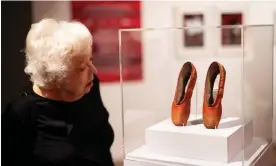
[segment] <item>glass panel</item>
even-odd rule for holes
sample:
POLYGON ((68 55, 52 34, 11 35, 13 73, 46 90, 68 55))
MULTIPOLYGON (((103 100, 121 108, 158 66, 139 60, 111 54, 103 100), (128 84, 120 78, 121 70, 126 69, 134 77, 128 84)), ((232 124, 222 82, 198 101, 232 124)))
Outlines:
MULTIPOLYGON (((244 154, 245 165, 249 165, 248 157, 259 155, 259 157, 251 165, 259 161, 259 160, 265 152, 270 146, 272 141, 273 105, 273 41, 274 31, 273 26, 252 26, 244 28, 244 44, 243 87, 243 116, 245 121, 244 132, 244 145, 248 147, 245 149, 244 154), (248 132, 250 127, 253 127, 253 133, 248 132), (249 138, 253 134, 253 139, 249 138)), ((260 165, 268 165, 263 163, 260 165)))
MULTIPOLYGON (((119 31, 120 51, 120 70, 122 90, 122 108, 125 166, 152 164, 161 165, 187 164, 221 166, 232 164, 236 166, 253 165, 261 155, 271 142, 272 132, 272 77, 273 26, 252 26, 248 27, 236 26, 219 27, 170 28, 156 29, 127 29, 119 31), (142 79, 130 80, 135 70, 135 55, 142 54, 142 72, 142 79)), ((197 21, 202 20, 200 16, 190 16, 184 16, 190 19, 189 25, 201 25, 191 18, 198 17, 197 21)))

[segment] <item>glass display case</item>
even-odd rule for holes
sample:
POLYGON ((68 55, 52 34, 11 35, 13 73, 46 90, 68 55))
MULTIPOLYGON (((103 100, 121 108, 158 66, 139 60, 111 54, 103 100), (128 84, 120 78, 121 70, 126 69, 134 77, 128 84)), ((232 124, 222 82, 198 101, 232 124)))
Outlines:
POLYGON ((257 26, 246 26, 201 27, 187 28, 136 29, 123 29, 119 31, 119 41, 120 71, 122 99, 123 145, 124 161, 124 166, 159 166, 164 165, 221 166, 247 166, 257 164, 266 153, 272 142, 273 98, 273 25, 257 26), (126 78, 131 78, 136 64, 135 59, 139 59, 142 75, 141 79, 132 81, 126 78), (133 46, 134 42, 138 45, 133 46))

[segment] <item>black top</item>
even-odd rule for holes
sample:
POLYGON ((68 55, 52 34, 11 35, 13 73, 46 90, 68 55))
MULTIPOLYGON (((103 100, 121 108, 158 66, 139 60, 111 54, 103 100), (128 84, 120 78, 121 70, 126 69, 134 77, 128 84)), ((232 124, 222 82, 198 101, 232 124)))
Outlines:
POLYGON ((94 84, 89 93, 76 102, 64 102, 47 99, 35 94, 30 86, 23 91, 16 99, 9 104, 2 116, 2 166, 8 166, 33 165, 40 166, 113 166, 112 155, 111 157, 110 148, 114 140, 114 135, 113 130, 108 121, 109 115, 102 102, 99 89, 99 80, 95 75, 94 84))

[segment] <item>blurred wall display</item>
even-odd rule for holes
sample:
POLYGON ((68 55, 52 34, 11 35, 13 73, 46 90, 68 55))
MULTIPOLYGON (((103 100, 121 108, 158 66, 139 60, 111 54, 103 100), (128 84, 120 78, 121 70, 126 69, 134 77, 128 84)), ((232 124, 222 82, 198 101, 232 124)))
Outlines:
MULTIPOLYGON (((230 28, 225 27, 227 28, 222 28, 221 33, 221 42, 222 46, 240 46, 242 42, 242 30, 240 27, 234 28, 236 27, 228 27, 230 28)), ((221 16, 221 24, 222 26, 233 25, 242 25, 243 23, 243 15, 240 11, 240 13, 222 13, 221 16)))
POLYGON ((204 24, 204 18, 203 14, 184 14, 183 17, 183 25, 184 27, 188 27, 190 29, 185 29, 184 32, 184 40, 183 42, 185 47, 203 47, 204 45, 204 32, 202 28, 199 28, 205 25, 204 24))
MULTIPOLYGON (((116 82, 120 81, 119 58, 119 29, 140 28, 141 24, 140 1, 71 1, 72 9, 72 19, 82 21, 89 29, 93 36, 93 55, 94 59, 93 62, 98 70, 98 75, 102 82, 116 82)), ((121 46, 123 73, 123 80, 125 81, 142 80, 142 46, 140 34, 138 31, 125 31, 121 33, 121 46)))
POLYGON ((176 29, 173 31, 174 35, 174 42, 172 47, 174 48, 176 57, 180 59, 187 56, 195 57, 193 56, 203 56, 207 54, 212 46, 213 42, 207 41, 210 39, 210 35, 214 40, 214 36, 210 30, 210 29, 204 27, 209 27, 213 25, 212 21, 212 17, 215 14, 212 5, 208 5, 195 3, 188 3, 181 6, 175 6, 172 10, 174 19, 173 26, 176 29))

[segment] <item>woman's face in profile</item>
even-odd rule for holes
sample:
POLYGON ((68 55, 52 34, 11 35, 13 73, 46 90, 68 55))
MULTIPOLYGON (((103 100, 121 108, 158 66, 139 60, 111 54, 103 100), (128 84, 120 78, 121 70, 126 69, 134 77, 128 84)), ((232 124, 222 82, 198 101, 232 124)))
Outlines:
POLYGON ((70 59, 71 69, 69 71, 65 85, 63 86, 67 92, 75 96, 80 97, 89 92, 93 85, 93 78, 94 80, 93 74, 97 72, 96 68, 93 64, 91 55, 84 55, 82 56, 75 56, 70 59))

